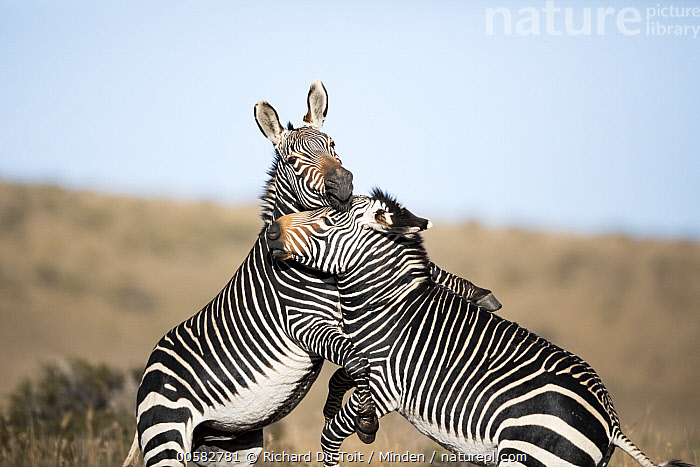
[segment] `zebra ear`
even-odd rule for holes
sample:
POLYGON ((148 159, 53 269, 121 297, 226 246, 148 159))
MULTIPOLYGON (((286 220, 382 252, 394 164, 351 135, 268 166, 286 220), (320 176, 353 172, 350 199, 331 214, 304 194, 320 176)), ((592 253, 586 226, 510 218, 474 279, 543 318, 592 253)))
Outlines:
POLYGON ((328 108, 328 95, 324 86, 320 80, 316 80, 311 86, 307 98, 307 112, 303 119, 305 123, 317 129, 321 128, 324 122, 328 108))
POLYGON ((254 106, 254 114, 256 122, 262 133, 275 145, 279 144, 280 136, 284 129, 280 123, 278 116, 274 108, 270 104, 265 101, 261 100, 254 106))

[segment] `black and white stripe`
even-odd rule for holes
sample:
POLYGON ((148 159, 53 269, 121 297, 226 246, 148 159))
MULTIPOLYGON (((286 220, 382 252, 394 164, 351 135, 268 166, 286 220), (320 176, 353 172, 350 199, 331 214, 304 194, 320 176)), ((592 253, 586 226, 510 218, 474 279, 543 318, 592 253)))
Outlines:
MULTIPOLYGON (((199 312, 167 333, 154 348, 147 364, 137 397, 137 438, 125 465, 135 459, 139 445, 147 465, 181 465, 193 448, 206 452, 215 449, 232 451, 252 447, 259 451, 262 446, 262 428, 286 415, 306 393, 321 369, 322 357, 343 365, 350 373, 359 374, 361 361, 353 357, 351 344, 341 332, 337 289, 331 276, 299 267, 279 268, 270 260, 265 236, 261 234, 247 258, 223 290, 199 312)), ((352 191, 352 175, 341 166, 331 139, 314 125, 284 130, 277 120, 275 139, 276 157, 263 200, 263 219, 267 225, 277 217, 300 209, 331 205, 341 208, 348 202, 352 191)), ((256 118, 270 112, 277 115, 269 105, 257 104, 256 118)))
MULTIPOLYGON (((445 288, 432 284, 430 267, 415 226, 427 225, 389 198, 377 192, 374 198, 356 197, 348 213, 325 209, 283 217, 280 239, 269 243, 278 256, 293 259, 306 266, 337 274, 345 328, 357 350, 369 359, 371 386, 379 416, 397 410, 420 431, 454 453, 510 456, 498 465, 559 466, 605 466, 617 445, 646 467, 655 465, 625 437, 608 393, 595 371, 585 361, 515 324, 484 310, 445 288)), ((355 394, 323 429, 323 444, 327 465, 333 465, 343 439, 354 432, 355 394)), ((352 384, 340 371, 331 380, 326 416, 333 416, 339 405, 338 395, 352 384)), ((665 465, 682 466, 682 462, 672 461, 665 465)))
MULTIPOLYGON (((288 414, 302 398, 318 375, 324 358, 342 366, 359 389, 355 397, 360 409, 352 423, 364 428, 369 442, 377 429, 376 412, 369 390, 369 362, 357 355, 351 342, 342 332, 339 299, 334 277, 298 266, 273 263, 269 255, 266 236, 271 230, 264 228, 250 253, 224 289, 199 312, 167 333, 155 346, 148 361, 137 397, 137 435, 125 465, 134 462, 140 448, 147 466, 178 465, 193 451, 201 453, 261 451, 262 447, 262 428, 288 414)), ((303 127, 282 129, 273 107, 262 101, 255 106, 256 121, 263 132, 275 145, 276 155, 262 202, 262 217, 266 228, 278 217, 305 209, 324 206, 346 209, 352 193, 352 174, 342 167, 331 138, 320 130, 325 114, 326 90, 316 81, 309 92, 309 109, 303 127)), ((444 274, 445 281, 453 276, 444 274)))

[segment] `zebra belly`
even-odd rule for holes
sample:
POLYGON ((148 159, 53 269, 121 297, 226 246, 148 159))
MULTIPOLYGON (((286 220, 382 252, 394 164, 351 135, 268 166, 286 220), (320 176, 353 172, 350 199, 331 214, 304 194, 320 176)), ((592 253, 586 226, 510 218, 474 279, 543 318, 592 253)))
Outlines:
POLYGON ((208 408, 208 412, 205 416, 205 423, 209 426, 216 429, 235 432, 250 430, 268 425, 282 418, 290 412, 306 394, 319 374, 324 360, 310 358, 307 355, 305 359, 287 359, 282 363, 278 363, 275 368, 267 369, 266 375, 259 375, 255 383, 248 388, 243 389, 229 402, 208 408))
POLYGON ((408 414, 402 413, 403 416, 423 434, 453 453, 460 453, 466 455, 472 455, 493 456, 497 448, 497 444, 474 440, 470 440, 441 428, 437 424, 426 422, 423 418, 408 414))

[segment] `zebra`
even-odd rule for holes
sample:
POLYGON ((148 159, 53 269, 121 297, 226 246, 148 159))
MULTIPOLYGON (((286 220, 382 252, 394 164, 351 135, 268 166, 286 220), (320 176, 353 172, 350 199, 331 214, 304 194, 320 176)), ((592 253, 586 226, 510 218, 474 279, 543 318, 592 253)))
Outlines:
MULTIPOLYGON (((333 276, 299 267, 279 268, 270 261, 265 237, 262 231, 245 261, 220 293, 196 314, 171 330, 156 344, 149 358, 137 395, 137 433, 124 465, 131 465, 142 451, 146 465, 182 465, 196 452, 198 465, 226 465, 221 458, 208 454, 235 453, 231 463, 246 465, 236 454, 262 451, 263 427, 283 417, 296 406, 319 374, 324 358, 342 365, 354 379, 354 384, 365 389, 366 419, 359 413, 357 423, 366 422, 368 438, 376 431, 376 413, 369 392, 367 361, 355 356, 351 342, 341 333, 338 295, 333 276)), ((319 80, 311 85, 307 99, 307 112, 302 126, 283 128, 273 107, 263 100, 254 107, 255 119, 261 131, 274 145, 276 154, 262 200, 262 219, 266 227, 282 215, 320 206, 330 206, 340 210, 347 208, 352 192, 352 174, 343 168, 331 138, 320 130, 327 112, 327 91, 319 80)), ((459 280, 436 269, 437 274, 454 286, 459 280)))
MULTIPOLYGON (((294 262, 337 276, 346 332, 355 346, 370 362, 372 392, 380 417, 395 409, 421 432, 452 452, 494 460, 488 465, 567 466, 606 466, 616 446, 646 467, 656 466, 624 435, 610 396, 595 371, 582 359, 508 320, 484 310, 445 288, 431 283, 427 257, 419 232, 430 227, 430 221, 414 215, 389 196, 377 190, 370 197, 354 196, 350 210, 340 212, 327 208, 280 217, 266 232, 273 256, 282 263, 294 262)), ((355 393, 346 404, 324 426, 322 441, 325 466, 337 465, 339 448, 344 438, 354 433, 355 393)), ((331 378, 331 392, 346 390, 351 384, 340 371, 331 378)), ((674 460, 662 465, 680 467, 689 464, 674 460)))
MULTIPOLYGON (((351 360, 341 353, 352 351, 352 347, 339 330, 338 297, 330 276, 301 268, 275 269, 269 261, 264 237, 260 234, 250 253, 222 291, 196 314, 167 333, 155 346, 148 361, 137 395, 137 435, 126 464, 142 451, 146 465, 183 465, 195 443, 205 451, 223 442, 224 450, 252 449, 254 454, 262 449, 262 428, 286 415, 302 398, 320 372, 323 357, 341 364, 351 360)), ((254 106, 255 120, 263 134, 274 144, 276 154, 262 201, 262 218, 265 225, 270 224, 276 217, 302 209, 323 206, 346 207, 352 193, 352 174, 343 167, 331 138, 320 130, 327 114, 327 94, 322 83, 316 80, 311 86, 307 99, 307 112, 302 126, 283 128, 273 107, 263 100, 254 106)), ((358 373, 357 363, 349 373, 358 373)))

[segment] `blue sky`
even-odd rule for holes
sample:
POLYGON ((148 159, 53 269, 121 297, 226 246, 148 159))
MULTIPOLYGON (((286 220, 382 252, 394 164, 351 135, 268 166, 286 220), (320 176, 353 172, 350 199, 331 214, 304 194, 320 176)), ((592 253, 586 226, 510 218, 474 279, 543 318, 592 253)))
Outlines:
POLYGON ((345 166, 354 173, 356 192, 363 193, 376 184, 392 192, 415 213, 437 220, 474 220, 493 225, 588 233, 619 232, 640 236, 700 238, 700 87, 700 34, 693 40, 692 27, 700 27, 700 17, 647 16, 651 7, 696 7, 692 1, 585 2, 554 0, 433 1, 429 2, 258 2, 249 5, 234 1, 0 2, 0 178, 139 195, 213 200, 227 203, 252 202, 258 196, 272 158, 272 146, 259 131, 253 119, 253 105, 262 98, 273 104, 282 120, 300 124, 310 83, 321 78, 329 92, 329 110, 324 130, 333 137, 345 166), (489 8, 503 8, 511 15, 510 31, 506 31, 505 12, 492 15, 493 34, 488 34, 489 8), (688 26, 689 34, 658 36, 659 27, 688 26), (574 36, 567 28, 567 14, 579 30, 590 16, 590 32, 574 36), (598 30, 597 13, 607 8, 615 11, 604 18, 605 31, 598 30))

